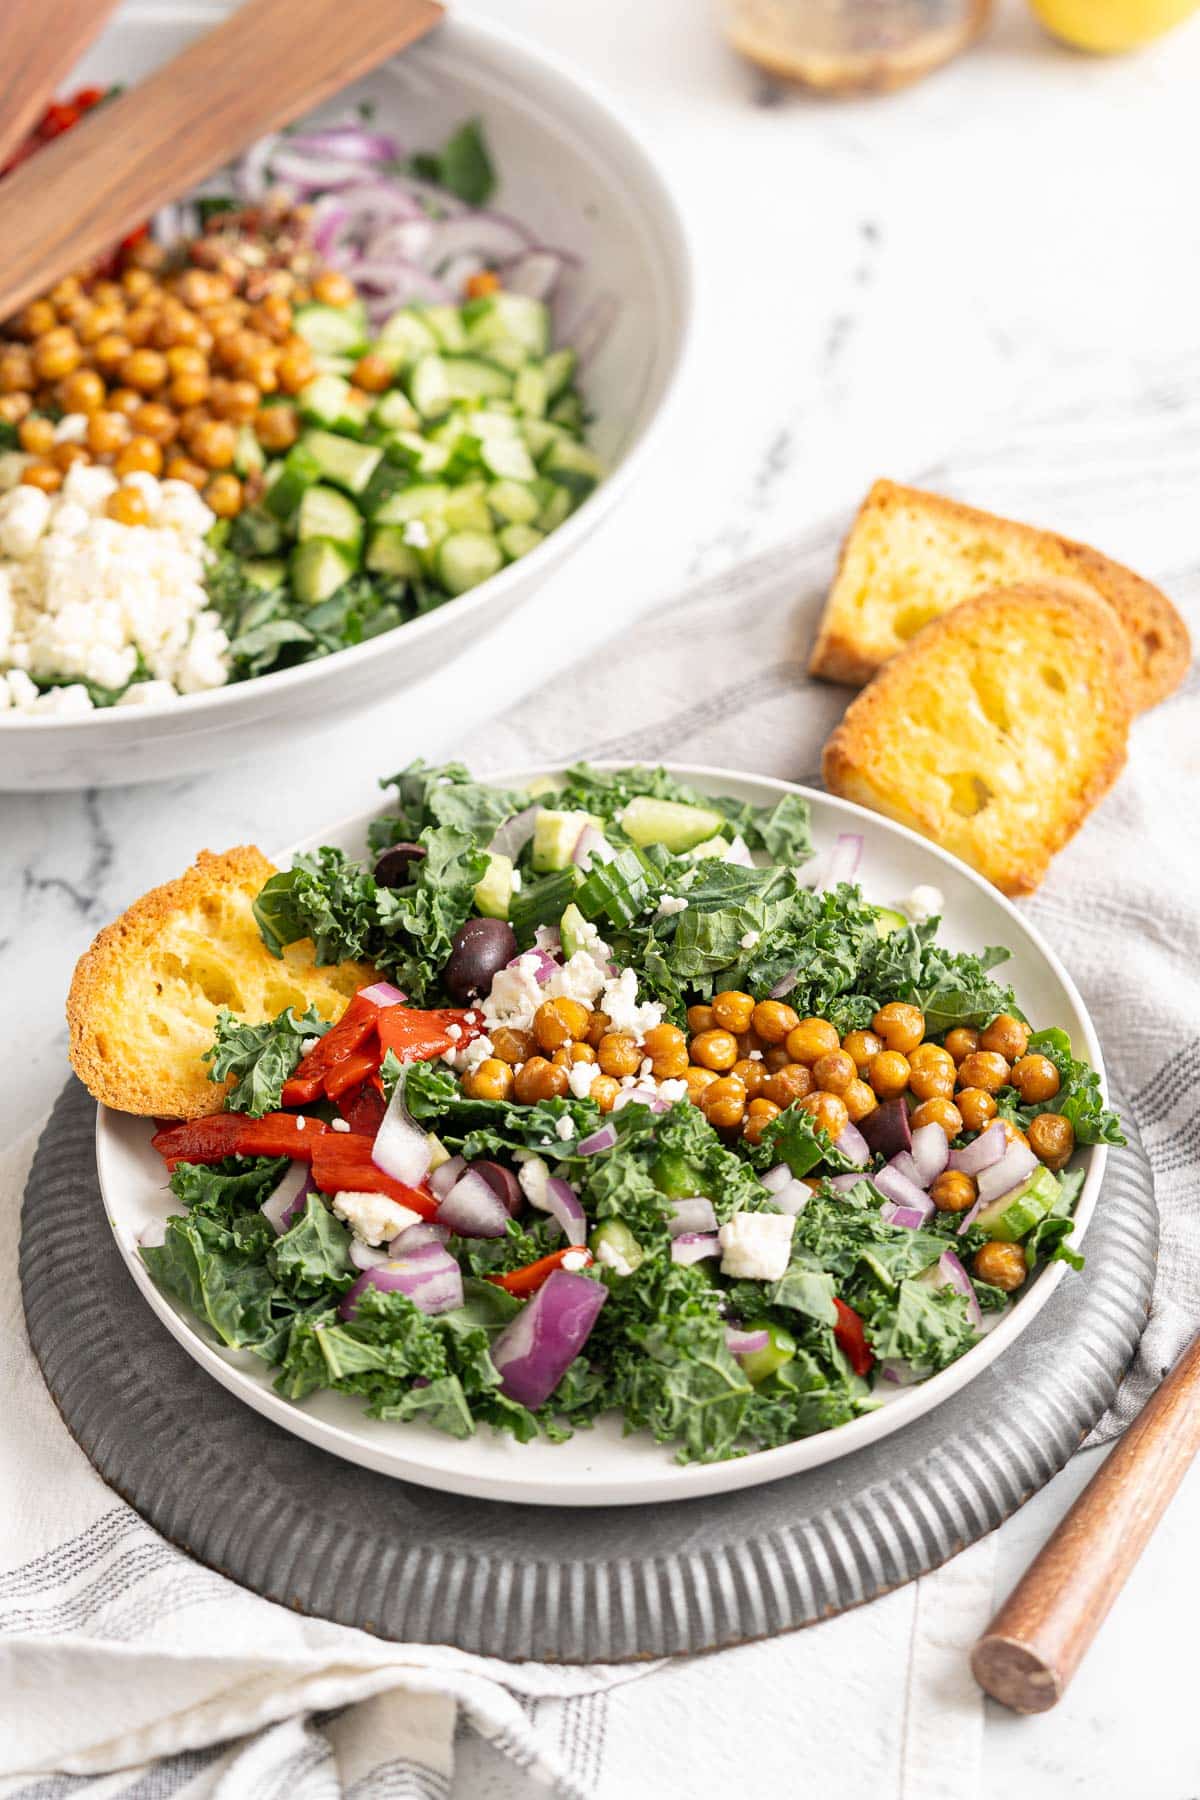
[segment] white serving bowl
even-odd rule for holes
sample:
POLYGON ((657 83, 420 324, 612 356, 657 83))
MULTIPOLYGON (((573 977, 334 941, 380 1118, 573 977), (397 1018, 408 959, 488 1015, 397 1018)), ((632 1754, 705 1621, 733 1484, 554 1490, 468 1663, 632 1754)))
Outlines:
MULTIPOLYGON (((0 717, 0 789, 12 791, 123 784, 175 777, 274 746, 291 733, 356 712, 425 678, 515 611, 621 499, 650 448, 676 383, 689 325, 691 286, 689 256, 676 207, 647 152, 605 101, 573 71, 493 26, 453 17, 424 42, 349 89, 315 116, 335 117, 360 98, 374 101, 379 122, 412 148, 439 145, 465 117, 482 117, 500 178, 498 204, 545 240, 582 258, 582 300, 612 292, 620 301, 613 328, 585 373, 586 396, 595 419, 589 439, 611 472, 576 513, 532 553, 457 600, 372 641, 313 663, 184 699, 160 709, 120 708, 72 719, 0 717)), ((185 4, 128 6, 79 68, 84 81, 136 80, 175 53, 219 15, 218 7, 185 4)))

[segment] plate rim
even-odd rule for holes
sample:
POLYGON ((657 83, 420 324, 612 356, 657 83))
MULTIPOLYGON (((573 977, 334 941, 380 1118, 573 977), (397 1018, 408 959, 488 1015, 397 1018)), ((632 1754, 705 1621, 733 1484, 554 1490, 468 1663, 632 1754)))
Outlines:
MULTIPOLYGON (((947 1368, 908 1389, 886 1405, 847 1423, 787 1444, 714 1463, 675 1464, 666 1445, 660 1470, 631 1477, 576 1478, 557 1484, 553 1475, 487 1473, 488 1499, 515 1504, 577 1507, 650 1504, 711 1496, 780 1479, 839 1460, 890 1435, 929 1412, 968 1385, 1020 1337, 1057 1290, 1068 1269, 1062 1262, 1049 1264, 991 1332, 947 1368)), ((119 1128, 107 1122, 134 1119, 96 1104, 95 1144, 99 1190, 123 1263, 151 1309, 190 1356, 234 1396, 282 1428, 345 1460, 388 1476, 445 1492, 480 1498, 480 1477, 435 1468, 370 1441, 371 1422, 363 1412, 354 1430, 313 1415, 302 1406, 249 1379, 236 1359, 252 1353, 218 1350, 156 1286, 132 1243, 117 1229, 106 1186, 106 1134, 119 1128)), ((970 884, 1011 918, 1063 987, 1083 1027, 1087 1053, 1107 1096, 1108 1084, 1101 1046, 1091 1016, 1070 973, 1032 920, 967 864, 907 827, 857 804, 784 778, 708 764, 669 762, 660 765, 677 778, 705 783, 743 782, 782 794, 797 793, 811 803, 896 836, 970 884)), ((1094 1213, 1108 1161, 1107 1145, 1091 1146, 1083 1187, 1075 1210, 1076 1242, 1082 1241, 1094 1213)), ((346 815, 271 855, 280 865, 313 839, 361 829, 384 809, 376 806, 346 815)), ((514 786, 563 771, 564 764, 544 763, 480 774, 481 781, 514 786)), ((599 769, 627 768, 629 759, 608 757, 593 761, 599 769)))

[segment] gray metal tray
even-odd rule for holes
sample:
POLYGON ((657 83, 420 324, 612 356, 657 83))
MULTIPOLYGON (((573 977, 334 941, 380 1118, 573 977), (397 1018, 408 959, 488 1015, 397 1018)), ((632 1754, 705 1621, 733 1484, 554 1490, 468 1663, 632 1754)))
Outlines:
POLYGON ((203 1562, 274 1601, 399 1641, 440 1642, 507 1659, 619 1661, 718 1648, 803 1626, 873 1598, 931 1569, 1002 1522, 1062 1467, 1110 1403, 1146 1320, 1159 1233, 1149 1168, 1137 1136, 1112 1158, 1099 1207, 1088 1231, 1086 1272, 1069 1278, 1020 1340, 962 1392, 882 1443, 810 1472, 734 1494, 639 1509, 527 1509, 413 1487, 340 1461, 275 1427, 207 1378, 138 1298, 114 1244, 99 1195, 93 1156, 95 1105, 74 1081, 60 1098, 34 1160, 23 1207, 20 1271, 30 1339, 66 1425, 105 1480, 164 1536, 203 1562))

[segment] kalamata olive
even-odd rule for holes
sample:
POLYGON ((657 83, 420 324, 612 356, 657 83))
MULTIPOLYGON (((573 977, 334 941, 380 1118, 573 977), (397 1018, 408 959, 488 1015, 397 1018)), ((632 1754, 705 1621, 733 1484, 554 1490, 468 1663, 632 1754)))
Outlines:
POLYGON ((467 921, 454 936, 452 953, 443 971, 446 986, 454 999, 465 1002, 474 995, 486 994, 496 973, 517 955, 518 947, 512 927, 504 921, 486 918, 474 918, 467 921))
POLYGON ((470 1165, 471 1170, 483 1178, 505 1205, 510 1215, 515 1216, 523 1209, 524 1196, 517 1178, 513 1172, 497 1162, 489 1160, 478 1160, 470 1165))
POLYGON ((912 1150, 912 1134, 907 1107, 902 1096, 896 1096, 885 1101, 858 1121, 858 1128, 871 1150, 888 1158, 903 1150, 912 1150))
POLYGON ((425 857, 426 852, 424 846, 411 842, 398 842, 387 849, 379 856, 374 869, 374 878, 379 887, 394 888, 405 886, 413 879, 412 865, 425 857))

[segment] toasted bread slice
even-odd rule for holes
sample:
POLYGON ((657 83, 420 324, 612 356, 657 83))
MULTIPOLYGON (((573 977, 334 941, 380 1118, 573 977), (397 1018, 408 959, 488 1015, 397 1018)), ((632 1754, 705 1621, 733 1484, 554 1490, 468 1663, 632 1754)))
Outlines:
POLYGON ((168 1118, 193 1118, 221 1110, 228 1083, 211 1083, 202 1055, 212 1044, 218 1009, 223 1006, 252 1023, 273 1017, 286 1007, 303 1011, 313 1004, 326 1019, 338 1018, 355 990, 378 978, 370 965, 354 962, 317 969, 310 940, 291 945, 279 961, 266 950, 253 915, 252 902, 275 868, 255 847, 239 847, 218 855, 204 851, 183 877, 151 890, 99 934, 76 968, 67 1004, 71 1065, 95 1098, 118 1111, 168 1118))
POLYGON ((1135 710, 1143 711, 1176 689, 1188 668, 1191 652, 1187 628, 1167 596, 1131 571, 1083 544, 928 493, 880 480, 873 485, 843 546, 838 571, 827 601, 809 667, 812 675, 861 687, 929 621, 982 591, 1015 583, 1054 581, 1101 599, 1116 613, 1126 633, 1133 661, 1135 710))
POLYGON ((1132 673, 1127 641, 1110 608, 1083 592, 1028 585, 1005 588, 964 603, 923 630, 852 703, 823 750, 823 775, 829 791, 876 810, 921 833, 969 863, 1007 894, 1026 894, 1038 886, 1054 853, 1067 841, 1115 779, 1124 762, 1130 720, 1132 673))

